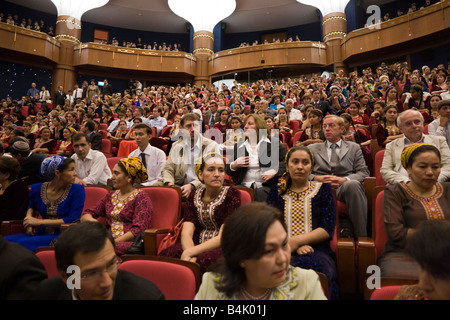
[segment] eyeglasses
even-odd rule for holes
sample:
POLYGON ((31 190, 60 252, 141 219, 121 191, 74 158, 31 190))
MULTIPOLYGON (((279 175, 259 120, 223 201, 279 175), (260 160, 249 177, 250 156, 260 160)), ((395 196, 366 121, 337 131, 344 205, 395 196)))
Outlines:
POLYGON ((80 280, 86 282, 95 282, 100 281, 105 271, 110 275, 117 271, 118 267, 118 265, 123 261, 118 257, 117 256, 114 260, 107 264, 104 270, 92 271, 86 273, 81 275, 80 280))

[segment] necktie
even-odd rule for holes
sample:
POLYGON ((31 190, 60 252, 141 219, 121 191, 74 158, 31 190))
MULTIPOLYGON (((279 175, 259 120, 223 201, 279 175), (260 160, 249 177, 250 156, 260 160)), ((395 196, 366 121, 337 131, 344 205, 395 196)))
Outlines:
POLYGON ((339 158, 337 154, 336 149, 338 147, 337 144, 332 143, 330 147, 331 149, 330 165, 332 172, 336 171, 336 169, 339 163, 339 158))
POLYGON ((140 155, 143 163, 145 167, 146 168, 147 168, 146 159, 145 155, 146 154, 142 153, 140 155))
POLYGON ((213 114, 212 113, 210 122, 211 126, 214 126, 215 122, 215 115, 213 114))

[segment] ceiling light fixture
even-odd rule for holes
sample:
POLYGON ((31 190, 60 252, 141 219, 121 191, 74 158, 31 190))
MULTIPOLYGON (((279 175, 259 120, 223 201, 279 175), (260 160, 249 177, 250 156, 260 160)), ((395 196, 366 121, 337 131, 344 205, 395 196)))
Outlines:
POLYGON ((79 0, 75 1, 69 0, 51 0, 54 5, 56 6, 57 10, 57 16, 68 16, 73 17, 81 21, 81 16, 86 12, 93 9, 101 7, 107 4, 110 0, 79 0))
POLYGON ((321 11, 323 17, 331 13, 338 12, 345 12, 345 9, 350 0, 297 0, 299 3, 316 7, 317 8, 321 11))
POLYGON ((210 0, 206 1, 202 0, 168 0, 169 8, 177 15, 183 18, 192 24, 194 32, 201 31, 208 31, 212 33, 215 25, 232 14, 236 8, 236 0, 210 0))

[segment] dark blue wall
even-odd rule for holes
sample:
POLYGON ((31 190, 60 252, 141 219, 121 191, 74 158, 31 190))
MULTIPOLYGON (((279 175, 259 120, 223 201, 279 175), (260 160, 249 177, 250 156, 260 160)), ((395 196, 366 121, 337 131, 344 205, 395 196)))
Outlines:
POLYGON ((3 99, 8 96, 14 99, 21 99, 22 95, 26 95, 28 89, 31 88, 31 83, 35 82, 39 91, 43 85, 49 90, 51 90, 52 78, 52 70, 38 68, 26 66, 25 65, 8 63, 0 61, 0 99, 3 99))

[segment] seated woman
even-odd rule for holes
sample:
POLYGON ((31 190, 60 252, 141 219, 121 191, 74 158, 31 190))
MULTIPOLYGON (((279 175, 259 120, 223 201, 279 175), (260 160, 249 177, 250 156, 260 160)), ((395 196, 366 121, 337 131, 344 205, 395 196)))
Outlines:
POLYGON ((36 138, 33 145, 30 144, 30 148, 32 148, 32 153, 36 153, 49 154, 53 151, 56 146, 57 142, 55 139, 51 138, 51 130, 47 127, 42 127, 40 130, 38 137, 36 138))
POLYGON ((63 131, 65 127, 66 123, 66 121, 64 118, 57 116, 53 116, 52 119, 51 124, 52 138, 56 140, 60 140, 63 139, 63 131))
POLYGON ((232 157, 235 161, 230 161, 227 165, 227 173, 233 180, 235 185, 254 189, 254 200, 265 202, 271 187, 278 182, 278 178, 284 173, 285 169, 284 159, 287 151, 283 144, 278 141, 277 137, 271 137, 266 134, 267 127, 266 123, 262 118, 255 114, 251 114, 244 119, 244 127, 245 141, 234 146, 232 157), (272 155, 275 148, 277 152, 272 155))
POLYGON ((292 251, 291 264, 296 267, 313 270, 324 273, 329 278, 330 297, 337 300, 339 293, 335 256, 330 247, 330 241, 334 234, 336 223, 336 205, 330 185, 314 181, 309 181, 309 176, 313 167, 314 159, 308 147, 298 146, 290 149, 286 157, 286 172, 276 186, 272 187, 267 203, 278 208, 284 214, 284 221, 288 229, 289 243, 292 251))
POLYGON ((403 102, 404 110, 411 109, 415 109, 421 112, 424 118, 424 124, 429 123, 429 111, 430 107, 429 105, 431 97, 429 93, 423 91, 422 86, 416 84, 411 86, 410 93, 406 93, 405 98, 403 102))
POLYGON ((263 203, 254 202, 243 205, 232 214, 226 222, 222 234, 221 246, 223 251, 223 258, 208 272, 203 275, 202 283, 194 300, 326 300, 316 271, 302 269, 291 265, 291 250, 289 238, 281 214, 278 209, 263 203))
POLYGON ((219 111, 219 120, 214 126, 214 128, 218 129, 225 137, 226 134, 226 130, 231 128, 231 126, 229 122, 229 118, 230 114, 228 110, 227 109, 223 109, 219 111))
POLYGON ((227 129, 226 139, 223 144, 228 147, 233 147, 235 144, 243 141, 245 137, 244 134, 242 127, 243 123, 240 117, 232 117, 230 120, 231 129, 227 129))
POLYGON ((17 178, 21 168, 20 164, 14 157, 2 156, 0 158, 0 222, 6 220, 21 220, 25 218, 28 207, 29 190, 27 184, 21 180, 17 178))
POLYGON ((323 133, 322 128, 323 113, 317 109, 312 109, 309 113, 307 120, 309 126, 304 129, 298 141, 297 142, 297 146, 307 146, 314 143, 320 143, 325 141, 325 137, 323 133))
POLYGON ((402 100, 399 95, 397 90, 396 87, 389 87, 387 90, 385 99, 383 100, 386 106, 389 105, 394 105, 398 108, 399 112, 402 112, 404 108, 402 100))
POLYGON ((442 100, 442 96, 439 94, 432 94, 430 100, 430 123, 434 120, 439 117, 439 110, 438 108, 439 104, 442 100))
POLYGON ((379 147, 385 148, 388 143, 396 139, 403 137, 403 134, 397 125, 398 110, 396 106, 392 105, 388 105, 383 111, 384 116, 381 121, 377 128, 376 137, 379 147))
POLYGON ((184 220, 181 234, 180 241, 160 253, 161 256, 166 256, 196 262, 200 265, 202 273, 206 272, 207 268, 218 260, 222 255, 220 244, 223 225, 228 218, 241 204, 240 192, 232 187, 224 186, 225 172, 225 160, 220 154, 211 153, 204 156, 196 163, 195 170, 198 177, 204 186, 192 192, 187 200, 184 210, 184 220))
POLYGON ((92 208, 85 209, 80 221, 97 221, 98 217, 106 218, 106 222, 110 229, 116 244, 116 254, 121 255, 126 254, 132 244, 134 239, 142 232, 150 226, 153 210, 151 199, 146 192, 135 188, 134 184, 144 182, 148 180, 147 172, 141 160, 135 157, 121 158, 113 168, 112 182, 113 186, 116 190, 109 193, 92 208))
POLYGON ((411 236, 407 244, 406 251, 419 263, 419 280, 418 284, 412 285, 403 285, 400 289, 394 300, 450 300, 450 294, 450 223, 446 220, 427 220, 422 222, 418 225, 416 230, 411 236), (433 250, 429 250, 431 242, 433 245, 433 250))
MULTIPOLYGON (((370 129, 369 128, 369 122, 370 120, 367 114, 365 114, 361 113, 361 106, 359 102, 357 101, 351 101, 348 108, 348 114, 350 114, 352 118, 353 124, 358 128, 362 128, 366 130, 370 129)), ((370 135, 370 133, 368 130, 368 134, 370 135)))
POLYGON ((134 125, 132 127, 127 133, 124 139, 127 140, 134 140, 135 136, 134 131, 134 127, 135 129, 136 125, 143 123, 142 119, 139 117, 135 117, 133 120, 134 125))
POLYGON ((279 130, 280 130, 280 134, 283 134, 285 138, 286 143, 287 142, 291 141, 293 132, 290 127, 289 118, 286 108, 282 107, 278 109, 278 115, 275 119, 275 121, 279 130))
POLYGON ((52 154, 57 155, 62 155, 69 156, 73 155, 74 151, 72 143, 72 138, 76 133, 77 135, 77 131, 71 127, 65 127, 63 131, 63 140, 58 141, 56 147, 52 150, 52 154))
POLYGON ((374 103, 374 110, 371 114, 369 120, 369 126, 371 129, 373 125, 378 125, 381 121, 382 117, 384 116, 383 111, 386 105, 385 104, 383 101, 378 101, 374 103))
POLYGON ((408 279, 418 279, 418 264, 403 251, 418 224, 425 220, 450 219, 450 182, 439 183, 438 179, 441 169, 441 154, 435 146, 423 143, 409 145, 403 151, 401 157, 402 165, 409 174, 410 182, 391 185, 386 186, 384 193, 383 212, 383 218, 388 239, 383 254, 379 257, 377 262, 381 270, 381 277, 408 279))
POLYGON ((33 184, 29 193, 29 206, 26 216, 23 221, 23 225, 26 231, 26 234, 18 234, 5 237, 6 240, 20 244, 32 251, 39 247, 45 246, 49 246, 52 240, 58 237, 60 225, 74 222, 79 219, 84 206, 85 198, 85 191, 83 186, 74 183, 76 175, 74 159, 58 156, 46 157, 40 166, 40 175, 44 178, 51 181, 48 182, 33 184))
POLYGON ((126 137, 129 130, 127 128, 127 124, 126 120, 120 120, 118 124, 118 126, 116 130, 112 132, 113 133, 107 132, 107 138, 108 138, 112 141, 113 147, 119 148, 119 145, 122 140, 126 137))

